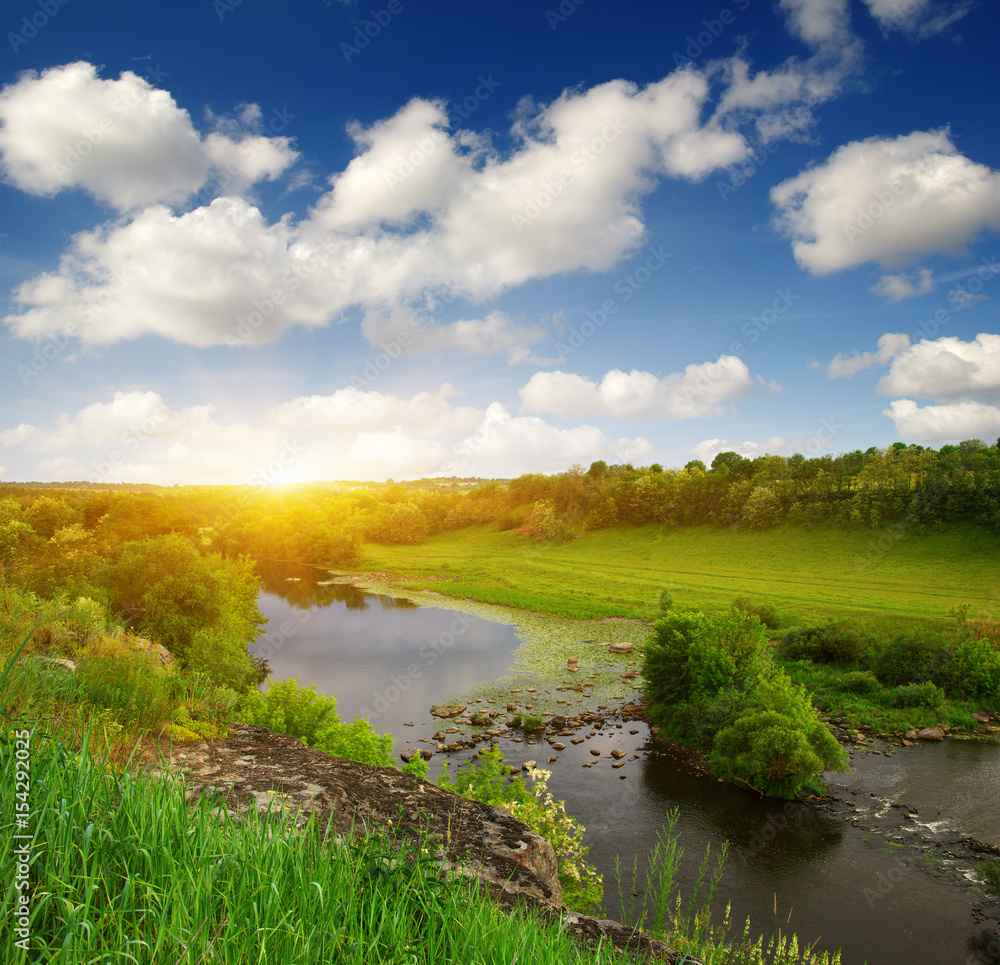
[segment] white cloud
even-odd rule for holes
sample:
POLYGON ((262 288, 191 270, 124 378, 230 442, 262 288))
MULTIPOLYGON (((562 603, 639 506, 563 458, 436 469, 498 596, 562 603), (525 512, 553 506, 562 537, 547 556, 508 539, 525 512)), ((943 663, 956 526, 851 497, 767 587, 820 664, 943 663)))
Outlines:
POLYGON ((546 336, 546 329, 539 325, 523 325, 516 322, 503 312, 495 311, 480 319, 464 319, 449 323, 439 323, 410 309, 397 307, 390 309, 372 309, 365 314, 362 323, 362 332, 373 347, 392 345, 402 354, 422 353, 457 349, 469 354, 490 355, 506 352, 511 363, 524 361, 530 354, 527 347, 542 341, 546 336))
POLYGON ((923 339, 895 356, 888 371, 878 384, 878 391, 885 395, 901 395, 942 399, 976 395, 1000 398, 1000 334, 981 333, 972 341, 966 342, 956 337, 945 337, 932 341, 923 339))
POLYGON ((908 298, 922 295, 934 290, 936 286, 932 271, 926 268, 922 268, 913 274, 902 273, 894 275, 883 275, 871 290, 874 293, 886 298, 891 302, 897 302, 908 298))
POLYGON ((343 284, 333 267, 333 255, 294 241, 290 229, 282 222, 268 226, 258 209, 239 198, 217 198, 209 205, 178 216, 161 206, 147 208, 130 221, 78 234, 56 272, 42 274, 22 284, 13 293, 15 301, 27 309, 4 320, 17 336, 36 339, 55 332, 71 332, 91 344, 106 344, 151 333, 196 346, 269 342, 293 325, 322 326, 354 297, 348 282, 343 284))
POLYGON ((326 396, 303 396, 275 406, 270 412, 268 422, 286 431, 337 433, 372 433, 390 428, 394 431, 403 429, 415 440, 457 432, 468 431, 481 421, 481 411, 471 407, 455 407, 448 401, 458 393, 450 384, 444 384, 435 392, 420 392, 406 399, 393 395, 370 390, 364 391, 354 387, 346 387, 326 396))
POLYGON ((883 415, 891 418, 901 439, 922 444, 939 444, 954 443, 971 438, 991 439, 1000 434, 1000 407, 974 401, 964 401, 920 407, 917 403, 909 399, 891 401, 889 409, 883 410, 883 415))
POLYGON ((41 72, 27 71, 0 92, 0 168, 8 182, 31 194, 51 196, 64 189, 78 187, 122 212, 157 203, 180 204, 205 184, 214 169, 238 191, 265 177, 275 177, 297 158, 287 139, 214 133, 203 141, 185 110, 179 108, 171 96, 131 72, 123 72, 117 80, 100 80, 92 63, 76 62, 41 72))
POLYGON ((827 373, 829 378, 851 377, 858 372, 877 365, 881 367, 910 346, 909 336, 902 334, 886 333, 877 340, 878 352, 859 353, 849 356, 840 353, 827 365, 827 373))
POLYGON ((885 36, 890 30, 899 29, 920 39, 924 39, 942 32, 970 12, 974 5, 970 0, 963 0, 957 3, 935 3, 931 0, 864 0, 874 18, 879 21, 885 36))
POLYGON ((847 0, 780 0, 780 5, 787 13, 790 31, 810 46, 841 45, 850 39, 850 20, 847 0))
POLYGON ((513 417, 502 403, 494 402, 486 409, 481 427, 456 445, 444 472, 448 475, 475 471, 484 475, 517 475, 527 472, 558 472, 575 463, 585 464, 597 459, 610 457, 615 462, 640 461, 653 450, 653 445, 643 438, 612 440, 597 428, 585 425, 564 429, 555 428, 537 417, 513 417))
POLYGON ((692 450, 696 458, 701 459, 706 465, 710 465, 715 456, 721 452, 735 452, 747 458, 756 458, 763 455, 785 455, 788 445, 781 436, 773 436, 763 443, 759 443, 752 441, 743 441, 739 442, 715 438, 705 440, 695 445, 692 450))
POLYGON ((579 375, 559 371, 536 373, 520 391, 523 407, 530 411, 549 412, 569 418, 588 415, 602 415, 620 418, 687 418, 723 415, 728 402, 763 391, 781 391, 775 383, 765 384, 760 377, 752 377, 746 365, 737 356, 722 356, 717 362, 686 366, 685 371, 659 378, 651 373, 636 370, 626 373, 616 369, 608 371, 599 384, 579 375))
POLYGON ((1000 174, 965 157, 956 150, 946 132, 918 132, 895 138, 871 138, 842 146, 824 162, 772 188, 771 199, 778 208, 778 224, 791 236, 796 260, 815 274, 825 274, 873 261, 890 266, 927 252, 960 253, 966 243, 984 229, 1000 228, 1000 174))
POLYGON ((51 427, 24 424, 0 432, 0 447, 40 458, 34 468, 58 480, 208 484, 300 481, 322 479, 378 479, 460 474, 515 475, 530 471, 559 471, 571 464, 605 458, 620 462, 643 458, 653 447, 642 437, 613 439, 589 425, 558 429, 537 418, 513 417, 499 401, 483 410, 451 403, 456 390, 445 384, 434 392, 420 392, 408 398, 347 387, 326 396, 302 396, 271 407, 257 424, 219 421, 212 405, 173 406, 153 391, 117 391, 110 401, 92 404, 71 415, 64 412, 51 427))
POLYGON ((739 441, 714 438, 702 441, 692 448, 695 457, 710 465, 712 460, 720 452, 735 452, 749 459, 767 455, 791 456, 798 453, 812 459, 820 453, 831 450, 834 446, 833 439, 839 429, 831 419, 832 430, 823 425, 812 438, 787 441, 782 436, 772 436, 762 443, 749 440, 739 441))
MULTIPOLYGON (((400 311, 419 312, 441 297, 483 300, 528 280, 578 270, 602 271, 629 254, 645 236, 638 198, 654 189, 658 176, 697 180, 746 156, 745 138, 701 116, 710 92, 705 75, 687 68, 643 88, 618 79, 584 91, 567 91, 548 106, 522 104, 512 132, 516 146, 503 157, 485 139, 466 131, 450 131, 442 103, 416 99, 377 125, 350 127, 359 152, 302 223, 288 217, 270 225, 248 201, 228 196, 181 215, 159 205, 132 212, 131 217, 76 236, 58 270, 27 281, 15 292, 20 312, 4 320, 19 337, 36 338, 74 326, 82 341, 103 344, 151 333, 201 347, 233 341, 255 345, 271 341, 292 325, 327 325, 352 305, 370 314, 368 329, 381 334, 378 318, 400 311), (322 247, 328 255, 322 271, 294 279, 302 260, 322 247)), ((47 180, 51 158, 61 149, 75 101, 110 102, 120 87, 139 95, 138 103, 70 180, 123 209, 161 202, 178 204, 204 184, 213 166, 233 167, 223 188, 235 193, 257 179, 276 176, 292 155, 284 139, 259 136, 259 110, 248 104, 203 140, 168 94, 127 73, 118 81, 100 81, 92 65, 76 64, 25 78, 3 91, 8 117, 3 150, 9 178, 24 190, 48 194, 64 185, 47 180), (41 120, 32 119, 25 106, 40 96, 50 107, 41 120)), ((537 327, 518 325, 496 313, 443 326, 427 323, 419 334, 421 348, 460 347, 474 351, 506 351, 517 359, 540 337, 537 327)))

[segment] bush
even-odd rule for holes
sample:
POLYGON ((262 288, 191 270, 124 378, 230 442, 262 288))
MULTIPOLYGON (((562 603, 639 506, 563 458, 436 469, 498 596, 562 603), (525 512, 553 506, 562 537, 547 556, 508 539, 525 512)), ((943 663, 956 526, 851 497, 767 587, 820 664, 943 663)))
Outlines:
POLYGON ((335 697, 317 693, 313 684, 300 688, 296 677, 272 684, 264 695, 255 690, 248 693, 241 704, 240 714, 246 723, 263 726, 275 731, 297 737, 309 746, 342 758, 376 766, 392 765, 392 736, 377 734, 366 719, 355 717, 351 723, 343 723, 337 714, 335 697))
POLYGON ((822 791, 821 772, 829 769, 844 770, 847 766, 846 754, 817 715, 804 688, 796 687, 784 673, 779 672, 759 687, 749 700, 747 708, 732 723, 717 734, 709 760, 714 772, 720 776, 745 784, 761 793, 792 798, 804 790, 822 791))
POLYGON ((945 699, 945 693, 931 681, 918 684, 907 684, 895 687, 890 693, 890 699, 893 706, 905 708, 923 706, 933 709, 941 705, 945 699))
POLYGON ((880 681, 887 686, 897 686, 911 683, 940 682, 947 655, 948 643, 942 634, 924 630, 912 630, 896 635, 878 649, 872 661, 872 668, 880 681))
POLYGON ((746 690, 751 688, 770 666, 766 635, 759 619, 738 610, 707 617, 699 612, 671 613, 654 623, 654 635, 645 648, 643 670, 647 696, 651 704, 664 708, 687 701, 703 702, 711 699, 724 689, 746 690))
POLYGON ((665 612, 671 610, 673 606, 673 599, 669 589, 664 587, 661 592, 658 605, 661 612, 665 612))
POLYGON ((853 671, 846 674, 841 678, 840 685, 843 690, 851 693, 868 694, 873 693, 881 689, 881 685, 875 675, 871 671, 865 670, 863 671, 853 671))
POLYGON ((961 697, 980 698, 989 701, 1000 700, 1000 650, 986 639, 965 638, 958 642, 948 657, 942 672, 945 686, 949 692, 961 697))
POLYGON ((838 621, 824 626, 794 627, 785 632, 779 646, 779 652, 782 657, 792 660, 808 659, 816 663, 849 662, 866 659, 875 644, 873 638, 846 621, 838 621))
POLYGON ((587 860, 588 849, 581 843, 585 828, 566 813, 564 802, 556 802, 547 790, 547 781, 552 772, 538 769, 532 771, 533 785, 530 789, 520 777, 508 782, 502 765, 503 754, 496 748, 481 752, 479 761, 472 761, 459 765, 453 781, 447 773, 447 761, 438 782, 439 786, 472 800, 504 808, 533 831, 550 842, 559 859, 558 871, 565 904, 576 911, 587 911, 599 906, 603 893, 602 877, 587 860))
POLYGON ((764 602, 754 602, 749 596, 741 596, 734 599, 731 606, 758 617, 763 625, 769 629, 778 629, 784 623, 772 604, 764 602))

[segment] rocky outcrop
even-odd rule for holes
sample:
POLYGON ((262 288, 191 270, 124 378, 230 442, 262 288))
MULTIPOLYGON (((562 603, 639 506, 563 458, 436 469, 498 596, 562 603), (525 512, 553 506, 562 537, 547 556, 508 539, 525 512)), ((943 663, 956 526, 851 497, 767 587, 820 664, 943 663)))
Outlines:
MULTIPOLYGON (((415 836, 429 834, 437 841, 443 866, 481 882, 504 908, 527 907, 554 921, 589 946, 609 941, 646 959, 680 964, 682 957, 665 946, 620 924, 569 912, 562 906, 557 858, 550 844, 502 809, 469 800, 393 768, 363 765, 327 755, 289 736, 276 734, 262 727, 235 724, 227 738, 178 747, 150 749, 143 758, 144 769, 158 777, 181 776, 190 802, 208 795, 217 808, 240 822, 255 807, 300 830, 315 815, 314 828, 328 828, 336 835, 364 835, 388 826, 415 836)), ((694 959, 685 958, 686 965, 699 965, 694 959)))

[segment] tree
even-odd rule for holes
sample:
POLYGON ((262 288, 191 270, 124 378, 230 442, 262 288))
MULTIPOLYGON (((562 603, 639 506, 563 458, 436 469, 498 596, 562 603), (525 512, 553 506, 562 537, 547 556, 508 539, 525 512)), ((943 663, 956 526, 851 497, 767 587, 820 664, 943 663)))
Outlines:
POLYGON ((694 459, 687 462, 684 467, 685 470, 690 471, 694 469, 698 469, 703 473, 707 471, 705 464, 701 459, 694 459))

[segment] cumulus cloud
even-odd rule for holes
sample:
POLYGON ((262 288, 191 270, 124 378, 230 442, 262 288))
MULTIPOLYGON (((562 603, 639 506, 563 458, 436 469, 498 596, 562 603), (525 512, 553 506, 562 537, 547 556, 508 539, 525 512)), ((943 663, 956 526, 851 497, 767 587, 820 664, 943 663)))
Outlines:
MULTIPOLYGON (((521 104, 512 131, 514 147, 502 155, 482 136, 451 128, 442 102, 414 99, 382 122, 349 128, 358 152, 303 221, 269 222, 239 191, 258 179, 277 176, 294 154, 283 139, 261 136, 254 104, 203 138, 168 94, 129 73, 114 81, 100 80, 90 64, 74 64, 21 78, 1 93, 4 116, 0 149, 7 178, 23 190, 44 194, 77 184, 131 215, 75 237, 58 269, 29 280, 14 293, 20 311, 4 320, 17 335, 31 339, 67 330, 89 343, 103 344, 151 333, 197 346, 266 344, 290 327, 327 325, 352 307, 361 307, 370 334, 382 335, 382 319, 400 311, 419 313, 443 297, 482 300, 530 280, 576 270, 604 270, 630 253, 645 236, 638 198, 654 189, 658 176, 697 180, 746 156, 743 136, 702 115, 710 93, 706 75, 688 68, 643 87, 620 80, 565 93, 548 105, 521 104), (51 180, 51 161, 63 150, 67 131, 79 126, 77 102, 98 115, 107 110, 115 119, 103 140, 65 182, 51 180), (171 208, 188 199, 218 166, 230 168, 224 196, 182 214, 171 208), (325 253, 322 271, 301 270, 317 252, 325 253), (117 119, 112 106, 127 95, 127 115, 117 119), (45 111, 31 110, 37 99, 48 105, 45 111)), ((495 313, 442 326, 428 318, 417 340, 420 347, 505 351, 520 359, 539 336, 537 326, 519 325, 495 313)))
POLYGON ((746 365, 737 356, 722 356, 716 363, 690 364, 684 371, 659 378, 651 373, 635 370, 628 373, 616 369, 608 372, 598 384, 580 375, 558 371, 536 373, 520 391, 523 407, 528 411, 549 412, 568 418, 590 415, 601 415, 619 418, 669 418, 678 419, 723 415, 726 403, 764 391, 781 391, 775 383, 765 384, 761 377, 752 377, 746 365))
POLYGON ((883 275, 871 290, 874 293, 886 298, 891 302, 897 302, 905 299, 922 295, 934 290, 936 286, 932 271, 924 267, 912 274, 901 273, 894 275, 883 275))
POLYGON ((535 417, 515 417, 498 401, 483 409, 453 404, 455 390, 447 384, 432 392, 420 392, 408 398, 350 387, 325 395, 301 396, 271 407, 256 424, 220 421, 213 405, 177 406, 151 390, 117 391, 110 401, 94 403, 73 414, 61 414, 52 427, 24 424, 0 431, 0 447, 39 458, 34 468, 58 480, 208 484, 284 482, 324 479, 408 478, 451 474, 516 475, 529 471, 558 471, 570 464, 604 458, 619 462, 641 459, 653 449, 642 437, 613 439, 587 424, 560 430, 535 417))
POLYGON ((827 365, 827 373, 829 378, 851 377, 858 372, 877 365, 882 366, 910 346, 909 335, 888 333, 880 337, 877 343, 878 352, 856 353, 849 356, 840 353, 827 365))
POLYGON ((121 212, 157 203, 180 204, 201 188, 213 172, 222 172, 237 192, 264 178, 275 178, 298 157, 287 138, 213 133, 203 140, 186 111, 179 108, 168 92, 155 88, 131 71, 123 72, 117 81, 100 79, 93 64, 76 62, 41 72, 27 71, 0 92, 0 169, 8 182, 30 194, 51 196, 67 188, 79 188, 121 212))
POLYGON ((983 230, 1000 228, 1000 174, 959 154, 945 131, 919 132, 893 138, 874 137, 842 146, 822 163, 772 188, 771 199, 778 209, 777 224, 792 238, 795 260, 815 274, 825 274, 873 261, 889 267, 921 254, 936 252, 961 253, 964 245, 983 230))
POLYGON ((979 395, 1000 398, 1000 334, 980 333, 974 340, 967 342, 955 337, 945 337, 932 341, 924 339, 895 355, 888 371, 879 382, 878 391, 885 395, 908 395, 923 398, 946 399, 979 395))
POLYGON ((1000 407, 976 401, 966 401, 920 406, 912 399, 893 400, 883 414, 892 419, 899 435, 903 439, 922 444, 935 444, 956 443, 964 439, 977 438, 991 439, 1000 434, 1000 407))

